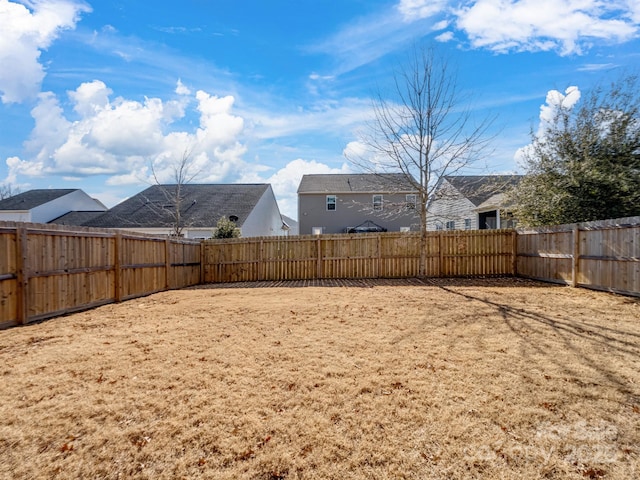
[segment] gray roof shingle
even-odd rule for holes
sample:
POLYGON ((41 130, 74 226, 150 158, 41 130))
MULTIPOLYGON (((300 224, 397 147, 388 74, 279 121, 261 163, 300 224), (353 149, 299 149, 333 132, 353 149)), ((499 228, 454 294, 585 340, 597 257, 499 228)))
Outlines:
POLYGON ((313 174, 303 175, 298 190, 298 194, 325 193, 377 193, 400 192, 411 192, 416 191, 408 177, 401 173, 386 173, 382 174, 313 174))
POLYGON ((79 189, 33 189, 2 200, 0 200, 0 210, 6 211, 15 210, 30 210, 44 204, 61 197, 69 194, 78 190, 79 189))
MULTIPOLYGON (((182 224, 191 228, 210 228, 215 226, 220 218, 235 215, 238 219, 237 224, 240 228, 270 185, 268 184, 186 184, 181 186, 181 210, 182 224)), ((100 216, 84 223, 84 226, 107 228, 156 228, 173 227, 175 220, 175 209, 176 185, 154 185, 115 206, 107 212, 100 216)))
POLYGON ((53 224, 63 225, 78 226, 84 226, 86 222, 87 222, 97 217, 105 214, 105 211, 73 211, 65 214, 48 222, 48 223, 53 224))
POLYGON ((496 194, 505 192, 518 184, 523 176, 521 175, 488 175, 460 176, 449 175, 442 177, 461 193, 476 206, 478 206, 496 194))

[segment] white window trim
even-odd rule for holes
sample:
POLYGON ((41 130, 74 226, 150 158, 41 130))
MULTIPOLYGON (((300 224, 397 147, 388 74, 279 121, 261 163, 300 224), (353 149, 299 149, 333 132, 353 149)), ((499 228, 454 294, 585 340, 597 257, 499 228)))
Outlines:
POLYGON ((372 206, 374 211, 381 211, 383 210, 384 198, 382 194, 376 194, 372 195, 372 206), (377 208, 376 201, 376 197, 380 197, 379 205, 377 208))
POLYGON ((406 206, 409 209, 416 209, 417 203, 417 195, 415 194, 406 194, 405 198, 406 206))
POLYGON ((337 209, 337 196, 335 195, 326 195, 325 204, 326 211, 336 211, 337 209), (329 206, 331 203, 333 205, 333 209, 330 209, 329 206), (334 202, 330 203, 329 201, 330 198, 332 198, 334 202))

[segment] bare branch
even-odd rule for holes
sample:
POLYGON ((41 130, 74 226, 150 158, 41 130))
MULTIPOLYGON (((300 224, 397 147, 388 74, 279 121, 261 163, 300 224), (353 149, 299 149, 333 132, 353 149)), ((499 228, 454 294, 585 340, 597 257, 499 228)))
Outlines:
POLYGON ((457 173, 470 164, 486 157, 490 152, 492 137, 488 133, 494 118, 481 119, 477 123, 458 88, 456 71, 452 68, 448 60, 431 47, 422 48, 415 46, 406 62, 394 73, 391 92, 386 96, 379 90, 372 100, 373 118, 359 140, 368 150, 364 155, 347 155, 348 159, 360 169, 373 173, 401 172, 405 174, 417 192, 420 217, 420 225, 424 240, 423 253, 426 246, 427 208, 441 178, 457 173))

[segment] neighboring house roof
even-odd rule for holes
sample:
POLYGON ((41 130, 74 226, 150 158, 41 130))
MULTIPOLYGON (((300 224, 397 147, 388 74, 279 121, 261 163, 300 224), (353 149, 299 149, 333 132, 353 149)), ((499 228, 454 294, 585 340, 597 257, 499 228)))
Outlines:
POLYGON ((0 200, 0 210, 5 211, 18 210, 16 211, 26 210, 30 210, 51 201, 69 194, 80 189, 33 189, 2 200, 0 200))
POLYGON ((299 222, 285 215, 281 215, 283 221, 289 228, 289 234, 292 235, 298 235, 299 231, 299 222))
POLYGON ((520 175, 489 175, 467 176, 457 176, 449 175, 443 177, 446 181, 463 195, 477 207, 485 202, 495 195, 503 193, 516 186, 524 176, 520 175))
POLYGON ((47 222, 53 224, 65 225, 78 226, 83 226, 87 222, 105 214, 105 211, 73 211, 47 222))
POLYGON ((289 217, 285 215, 281 215, 284 222, 290 227, 296 227, 298 224, 298 222, 290 217, 289 217))
MULTIPOLYGON (((269 184, 186 184, 181 186, 181 223, 190 228, 210 228, 215 226, 220 218, 232 216, 238 217, 236 223, 240 228, 260 199, 270 186, 269 184)), ((108 228, 159 228, 172 227, 175 222, 175 194, 177 185, 154 185, 115 206, 104 214, 85 223, 85 226, 108 228)))
POLYGON ((401 173, 387 173, 383 174, 313 174, 303 175, 298 190, 298 194, 329 193, 365 193, 398 192, 412 192, 416 190, 407 176, 401 173))

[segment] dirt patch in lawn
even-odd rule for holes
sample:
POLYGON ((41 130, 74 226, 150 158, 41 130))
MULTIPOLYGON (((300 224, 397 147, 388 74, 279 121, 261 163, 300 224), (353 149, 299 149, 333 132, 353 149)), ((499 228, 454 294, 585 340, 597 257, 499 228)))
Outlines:
POLYGON ((342 282, 339 286, 253 288, 237 284, 234 288, 206 287, 162 293, 0 333, 0 478, 34 479, 67 478, 365 479, 378 478, 499 478, 626 479, 640 476, 640 300, 513 279, 478 281, 431 281, 342 282))

